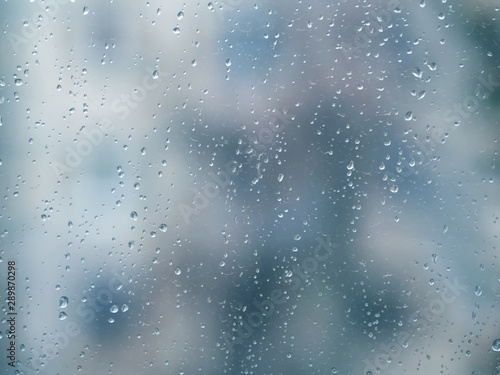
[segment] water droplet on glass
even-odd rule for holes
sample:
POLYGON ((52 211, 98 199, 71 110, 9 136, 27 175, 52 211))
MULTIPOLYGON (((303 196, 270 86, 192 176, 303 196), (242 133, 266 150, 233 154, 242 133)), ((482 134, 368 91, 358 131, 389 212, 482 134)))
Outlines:
POLYGON ((110 307, 110 312, 113 313, 117 313, 119 310, 118 306, 115 304, 110 307))
POLYGON ((177 267, 174 272, 176 275, 180 275, 181 274, 181 270, 180 267, 177 267))
POLYGON ((393 193, 397 193, 399 189, 397 185, 393 185, 390 187, 390 191, 393 193))
POLYGON ((89 8, 85 6, 83 9, 83 15, 87 15, 89 12, 89 8))
POLYGON ((16 86, 20 86, 24 84, 23 83, 22 79, 15 79, 15 84, 16 86))
POLYGON ((155 70, 152 74, 152 78, 154 79, 158 79, 159 78, 159 74, 158 70, 155 70))
POLYGON ((162 232, 166 232, 167 230, 167 225, 165 224, 161 224, 159 228, 160 231, 162 232))
POLYGON ((482 294, 482 290, 481 285, 480 287, 479 285, 475 287, 475 295, 477 296, 481 296, 482 294))
POLYGON ((115 320, 114 318, 110 318, 109 317, 108 322, 112 324, 113 322, 114 324, 115 320))
POLYGON ((138 215, 136 211, 132 211, 130 215, 131 219, 133 219, 135 222, 138 218, 138 215))
POLYGON ((495 339, 492 344, 492 350, 496 352, 499 352, 500 350, 500 337, 499 339, 495 339))
POLYGON ((59 308, 66 308, 68 305, 68 297, 64 296, 62 296, 59 301, 59 308))
POLYGON ((230 65, 231 67, 231 59, 227 59, 225 62, 225 65, 229 67, 230 65))
POLYGON ((174 34, 179 35, 180 33, 180 29, 179 27, 175 27, 173 30, 174 34))
POLYGON ((127 304, 123 304, 121 308, 121 311, 124 312, 128 311, 129 307, 127 304))
POLYGON ((181 10, 177 15, 177 19, 180 20, 184 17, 184 14, 181 10))
POLYGON ((348 165, 347 164, 347 169, 349 170, 353 170, 354 168, 354 161, 350 161, 348 165))
POLYGON ((278 176, 278 182, 282 182, 284 177, 284 174, 280 173, 278 176))
POLYGON ((65 320, 67 318, 67 314, 64 312, 60 312, 59 315, 59 320, 65 320))

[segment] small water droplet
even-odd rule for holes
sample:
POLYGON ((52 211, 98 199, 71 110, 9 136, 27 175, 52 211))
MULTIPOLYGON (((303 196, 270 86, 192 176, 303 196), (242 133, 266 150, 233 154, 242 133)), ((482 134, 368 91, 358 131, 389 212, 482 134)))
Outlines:
POLYGON ((479 297, 480 296, 482 295, 482 290, 481 285, 480 287, 479 285, 475 287, 475 295, 479 297))
POLYGON ((231 63, 232 63, 230 58, 225 61, 225 65, 229 67, 230 65, 231 67, 231 63))
POLYGON ((184 14, 181 10, 177 15, 177 19, 180 20, 184 17, 184 14))
POLYGON ((179 35, 180 33, 180 29, 179 27, 175 27, 173 30, 174 34, 179 35))
POLYGON ((138 215, 136 211, 132 211, 130 215, 131 219, 133 219, 135 222, 138 218, 138 215))
POLYGON ((354 161, 350 161, 348 165, 347 164, 347 169, 349 170, 353 170, 354 168, 354 161))
POLYGON ((159 74, 158 70, 155 70, 152 74, 152 78, 154 79, 158 79, 159 78, 159 74))
POLYGON ((160 231, 163 232, 167 232, 167 225, 165 224, 161 224, 159 228, 160 231))
POLYGON ((121 311, 124 312, 125 312, 129 310, 129 306, 127 304, 123 304, 121 308, 121 311))
POLYGON ((282 182, 284 177, 284 174, 280 173, 278 176, 278 182, 282 182))
POLYGON ((83 15, 87 15, 89 13, 89 9, 86 5, 83 9, 83 15))
POLYGON ((118 306, 115 304, 110 307, 110 312, 114 314, 118 312, 119 310, 118 306))
POLYGON ((60 312, 59 315, 59 320, 65 320, 67 318, 67 314, 64 312, 60 312))
POLYGON ((174 272, 176 275, 180 275, 181 274, 181 270, 180 267, 177 267, 174 272))

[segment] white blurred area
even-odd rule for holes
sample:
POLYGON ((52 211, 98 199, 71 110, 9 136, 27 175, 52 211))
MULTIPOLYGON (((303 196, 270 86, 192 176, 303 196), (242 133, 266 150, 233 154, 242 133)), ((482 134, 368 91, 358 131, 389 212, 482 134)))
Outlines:
POLYGON ((496 311, 499 289, 497 263, 499 196, 497 185, 499 48, 487 43, 498 35, 495 3, 365 2, 206 1, 37 1, 0 4, 3 35, 1 39, 0 172, 4 201, 1 214, 1 261, 17 260, 20 340, 26 348, 17 352, 25 374, 114 374, 204 373, 217 374, 368 374, 365 370, 402 331, 411 335, 410 344, 386 355, 376 374, 423 373, 468 374, 498 373, 499 358, 490 345, 500 334, 496 311), (319 235, 328 235, 340 246, 336 255, 323 263, 248 337, 234 343, 235 351, 225 350, 224 334, 256 311, 255 302, 269 298, 274 287, 286 290, 291 268, 310 255, 319 235), (417 330, 413 316, 421 318, 449 282, 461 286, 455 298, 417 330), (362 30, 372 30, 371 41, 354 57, 339 47, 343 43, 354 45, 362 30), (215 175, 231 179, 211 192, 215 175), (58 307, 61 296, 69 297, 68 307, 58 307), (262 138, 264 127, 274 137, 270 142, 262 138))

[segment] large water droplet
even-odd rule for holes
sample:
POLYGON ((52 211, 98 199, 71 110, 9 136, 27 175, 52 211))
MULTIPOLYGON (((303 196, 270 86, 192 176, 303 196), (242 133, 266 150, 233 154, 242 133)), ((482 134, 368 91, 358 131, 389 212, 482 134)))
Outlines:
POLYGON ((110 312, 114 314, 118 312, 119 310, 118 306, 115 304, 110 307, 110 312))
POLYGON ((492 350, 496 352, 499 352, 500 350, 500 337, 499 339, 495 339, 492 344, 492 350))
POLYGON ((62 296, 59 301, 59 308, 66 308, 68 305, 68 297, 64 296, 62 296))

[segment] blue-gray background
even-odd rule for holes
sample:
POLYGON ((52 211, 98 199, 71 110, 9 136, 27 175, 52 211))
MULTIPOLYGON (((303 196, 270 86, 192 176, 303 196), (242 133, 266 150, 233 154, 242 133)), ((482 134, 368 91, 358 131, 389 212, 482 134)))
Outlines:
POLYGON ((500 357, 491 345, 500 335, 498 304, 500 289, 498 262, 500 201, 498 155, 500 82, 499 7, 495 1, 255 1, 206 1, 5 1, 0 4, 0 191, 0 268, 3 315, 0 328, 1 372, 16 373, 7 363, 7 261, 17 261, 17 370, 24 374, 377 374, 500 374, 500 357), (320 240, 330 242, 332 253, 312 263, 311 259, 320 240), (284 299, 270 308, 276 289, 284 299), (269 309, 262 314, 263 300, 269 309))

